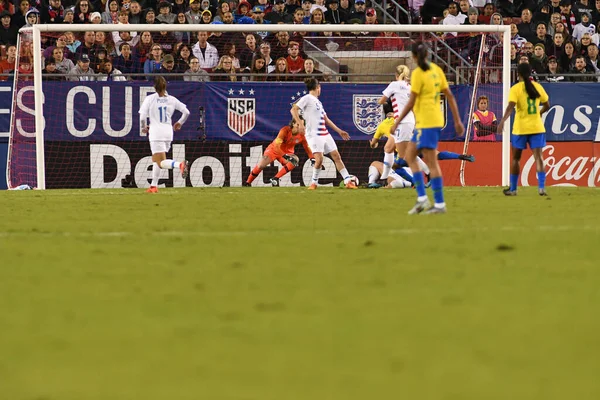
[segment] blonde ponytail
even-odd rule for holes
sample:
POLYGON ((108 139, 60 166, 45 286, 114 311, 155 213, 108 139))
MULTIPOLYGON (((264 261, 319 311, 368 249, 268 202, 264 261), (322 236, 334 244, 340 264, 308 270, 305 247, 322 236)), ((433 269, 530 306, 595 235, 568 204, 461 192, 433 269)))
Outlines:
POLYGON ((396 68, 396 75, 398 76, 398 80, 408 80, 410 76, 410 69, 405 65, 398 65, 396 68))

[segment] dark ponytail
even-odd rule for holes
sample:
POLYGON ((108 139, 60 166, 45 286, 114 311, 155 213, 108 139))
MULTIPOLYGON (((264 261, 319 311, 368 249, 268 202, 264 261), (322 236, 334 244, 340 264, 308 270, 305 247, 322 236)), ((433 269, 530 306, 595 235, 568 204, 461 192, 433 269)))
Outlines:
POLYGON ((536 99, 541 96, 533 84, 531 80, 531 66, 527 63, 522 63, 518 65, 518 74, 523 82, 525 86, 526 91, 530 99, 536 99))
POLYGON ((428 54, 428 50, 425 44, 421 42, 415 42, 412 47, 412 52, 413 56, 417 58, 417 63, 420 68, 424 71, 428 71, 430 67, 427 60, 428 54))

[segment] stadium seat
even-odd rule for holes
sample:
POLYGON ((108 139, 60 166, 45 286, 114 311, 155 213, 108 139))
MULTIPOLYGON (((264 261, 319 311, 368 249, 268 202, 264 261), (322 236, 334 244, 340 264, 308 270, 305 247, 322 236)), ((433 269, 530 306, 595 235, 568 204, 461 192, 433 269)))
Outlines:
POLYGON ((521 23, 522 22, 521 18, 517 17, 513 17, 512 19, 512 23, 517 24, 517 25, 521 23))
POLYGON ((507 17, 503 18, 503 24, 506 25, 510 25, 512 22, 512 18, 510 17, 507 17))

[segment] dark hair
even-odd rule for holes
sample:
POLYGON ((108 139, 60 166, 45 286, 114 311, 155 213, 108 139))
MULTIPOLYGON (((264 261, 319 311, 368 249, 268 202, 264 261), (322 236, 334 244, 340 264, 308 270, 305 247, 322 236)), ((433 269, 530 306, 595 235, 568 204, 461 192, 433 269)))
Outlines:
POLYGON ((308 91, 311 91, 316 89, 319 84, 318 80, 314 78, 306 78, 304 81, 308 91))
POLYGON ((531 75, 531 68, 530 64, 526 63, 518 64, 517 71, 518 69, 518 74, 522 79, 525 86, 526 91, 530 99, 536 99, 541 96, 530 79, 531 75))
MULTIPOLYGON (((289 124, 289 127, 292 128, 293 128, 293 127, 295 123, 295 121, 296 120, 292 119, 289 124)), ((299 119, 303 121, 304 121, 304 118, 300 115, 299 114, 299 119)))
POLYGON ((164 77, 160 76, 156 76, 154 80, 154 87, 157 93, 164 93, 166 90, 167 83, 164 77))
POLYGON ((384 104, 383 103, 383 108, 384 118, 389 112, 393 112, 393 108, 390 102, 389 101, 384 104))
POLYGON ((423 71, 427 71, 430 67, 427 61, 428 54, 428 50, 425 44, 421 42, 415 42, 412 47, 412 52, 413 56, 417 58, 417 64, 423 71))

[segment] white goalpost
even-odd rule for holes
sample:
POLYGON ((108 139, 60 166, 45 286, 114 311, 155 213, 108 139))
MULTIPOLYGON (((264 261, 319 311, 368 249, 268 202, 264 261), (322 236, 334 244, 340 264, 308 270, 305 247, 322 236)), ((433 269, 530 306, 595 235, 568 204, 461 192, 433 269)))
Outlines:
MULTIPOLYGON (((43 47, 42 35, 57 34, 63 32, 82 32, 92 30, 96 32, 113 32, 118 30, 158 32, 162 31, 179 32, 242 32, 246 33, 275 32, 285 31, 294 32, 300 29, 304 32, 321 32, 325 29, 348 34, 355 32, 370 32, 375 36, 382 32, 393 32, 401 35, 428 34, 444 32, 473 33, 501 34, 502 38, 502 47, 501 73, 501 98, 502 114, 507 105, 509 89, 511 85, 510 52, 510 27, 502 25, 461 26, 431 25, 304 25, 300 26, 288 24, 267 25, 203 24, 186 25, 164 24, 157 25, 131 24, 125 26, 109 24, 78 25, 64 24, 42 24, 27 28, 21 28, 21 34, 30 32, 32 41, 34 110, 35 131, 33 140, 35 141, 35 170, 38 189, 47 189, 47 168, 44 117, 44 82, 41 67, 43 63, 42 55, 43 47)), ((497 184, 508 185, 510 154, 510 122, 505 125, 502 137, 502 153, 501 158, 502 172, 501 181, 497 184)), ((470 115, 463 120, 471 130, 472 124, 473 104, 470 104, 470 115)), ((18 135, 12 123, 10 148, 13 146, 13 135, 18 135)), ((479 66, 476 70, 476 85, 482 74, 479 66)), ((463 164, 460 172, 462 185, 465 184, 463 164)), ((471 98, 471 102, 475 101, 475 86, 471 98)), ((46 97, 46 107, 53 100, 46 97)), ((17 93, 17 83, 15 78, 15 96, 17 93)), ((390 69, 387 73, 392 77, 393 73, 390 69)), ((469 145, 466 139, 465 148, 469 145)))

